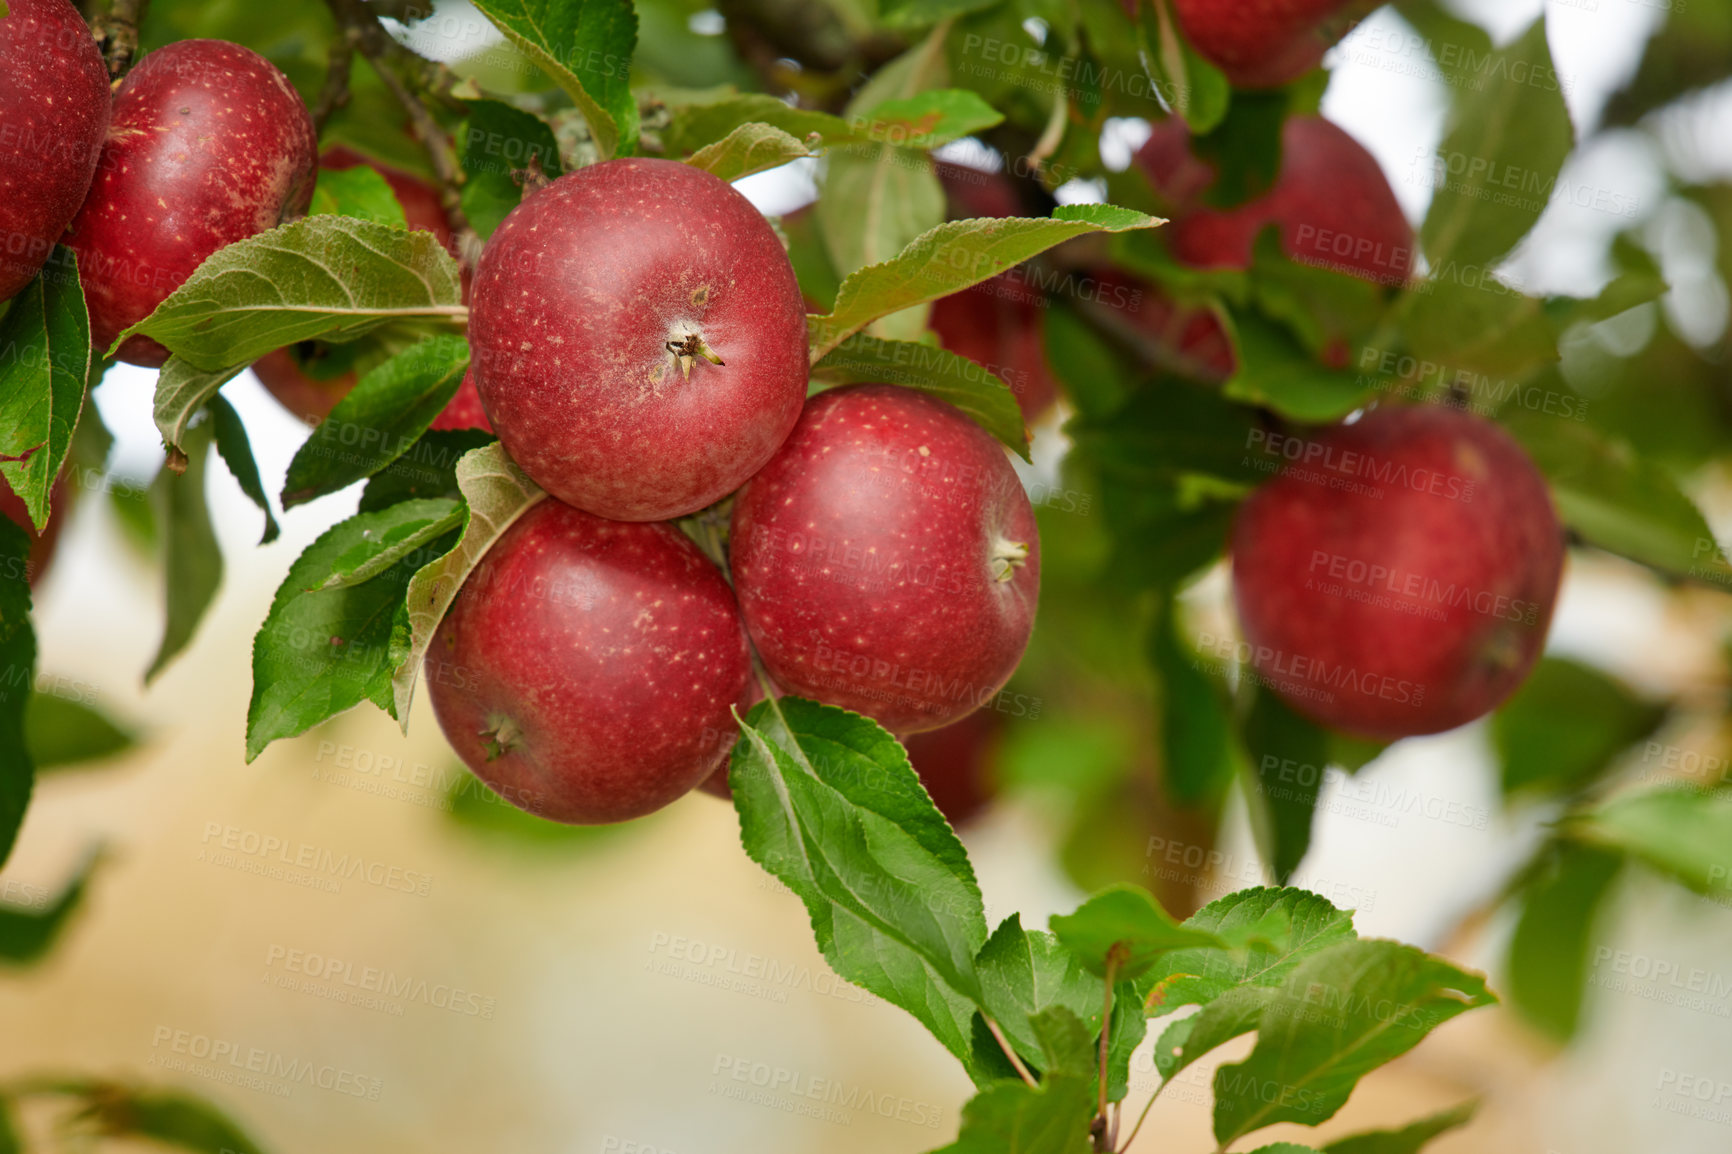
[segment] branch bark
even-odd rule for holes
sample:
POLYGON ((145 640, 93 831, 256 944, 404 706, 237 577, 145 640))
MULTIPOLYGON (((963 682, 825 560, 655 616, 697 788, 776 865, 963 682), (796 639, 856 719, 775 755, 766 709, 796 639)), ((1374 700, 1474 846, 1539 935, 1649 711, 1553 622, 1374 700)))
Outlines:
POLYGON ((143 16, 146 0, 115 0, 103 23, 101 38, 103 42, 105 59, 111 78, 118 79, 130 66, 138 46, 138 26, 143 16))

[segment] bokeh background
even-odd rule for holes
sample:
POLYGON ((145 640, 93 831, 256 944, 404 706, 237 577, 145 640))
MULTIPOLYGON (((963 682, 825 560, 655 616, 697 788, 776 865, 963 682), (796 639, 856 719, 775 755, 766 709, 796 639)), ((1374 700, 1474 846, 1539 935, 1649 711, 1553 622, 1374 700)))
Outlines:
MULTIPOLYGON (((422 697, 405 738, 383 714, 358 710, 243 762, 251 641, 290 558, 355 507, 353 493, 293 511, 278 542, 258 549, 259 513, 221 468, 208 481, 226 568, 223 590, 191 649, 146 692, 139 683, 161 631, 160 575, 136 514, 162 453, 150 416, 152 374, 118 366, 94 395, 117 440, 109 476, 80 485, 58 561, 37 598, 42 672, 52 692, 98 702, 136 735, 122 754, 46 775, 0 886, 0 899, 40 909, 97 853, 81 908, 39 964, 0 971, 0 1080, 67 1072, 177 1084, 216 1101, 270 1150, 293 1154, 404 1151, 570 1152, 923 1151, 951 1140, 969 1085, 948 1056, 906 1015, 836 981, 816 953, 801 905, 743 856, 730 807, 698 794, 643 822, 604 831, 564 830, 520 817, 475 788, 445 747, 422 697), (235 1081, 233 1065, 194 1055, 222 1045, 333 1071, 329 1084, 235 1081), (366 863, 335 887, 272 870, 283 858, 366 863), (787 1090, 837 1082, 853 1108, 825 1107, 787 1090)), ((1673 286, 1666 298, 1574 336, 1565 369, 1610 422, 1683 468, 1721 540, 1732 534, 1732 486, 1710 447, 1727 422, 1727 269, 1732 263, 1732 83, 1711 83, 1678 101, 1644 99, 1656 36, 1674 37, 1672 72, 1713 51, 1732 70, 1732 6, 1720 0, 1548 2, 1548 33, 1581 144, 1559 185, 1592 193, 1558 197, 1505 273, 1530 291, 1590 295, 1613 276, 1613 240, 1644 246, 1673 286)), ((1364 1084, 1325 1135, 1390 1124, 1479 1095, 1481 1116, 1434 1149, 1538 1154, 1709 1153, 1732 1147, 1732 912, 1638 870, 1626 871, 1594 927, 1587 1010, 1574 1042, 1560 1048, 1503 1008, 1466 1016, 1364 1084)), ((1203 833, 1122 793, 1148 758, 1147 702, 1109 641, 1080 642, 1065 614, 1089 589, 1060 575, 1048 588, 1030 664, 1014 687, 1042 708, 990 726, 979 769, 997 796, 962 829, 994 920, 1019 909, 1028 925, 1074 906, 1089 885, 1117 876, 1196 900, 1265 880, 1241 802, 1229 801, 1223 833, 1203 833)), ((1404 743, 1322 798, 1312 849, 1295 880, 1356 911, 1360 933, 1408 939, 1498 975, 1512 926, 1495 899, 1557 811, 1501 799, 1488 725, 1404 743)), ((1696 705, 1653 738, 1659 749, 1718 757, 1726 675, 1724 594, 1664 587, 1635 565, 1577 553, 1548 650, 1616 675, 1641 695, 1696 705)), ((1398 16, 1384 8, 1334 50, 1324 112, 1375 152, 1411 219, 1422 218, 1448 101, 1398 16)), ((1138 1150, 1209 1150, 1207 1078, 1243 1044, 1193 1068, 1157 1108, 1138 1150)), ((247 375, 226 391, 250 430, 269 492, 307 431, 247 375)), ((512 54, 462 0, 405 36, 426 55, 496 69, 512 54)), ((799 164, 741 185, 767 213, 788 212, 813 198, 817 173, 799 164)), ((1508 40, 1542 11, 1539 0, 1463 0, 1448 6, 1508 40)), ((720 18, 700 5, 641 5, 676 44, 717 36, 720 18)), ((1221 572, 1186 595, 1194 632, 1233 629, 1221 572)), ((1064 489, 1065 440, 1056 417, 1040 427, 1030 483, 1064 489)), ((1100 537, 1099 511, 1048 506, 1046 531, 1084 552, 1100 537)), ((1147 125, 1113 123, 1102 154, 1122 168, 1147 125)), ((1104 189, 1079 182, 1060 199, 1100 199, 1104 189)), ((1144 1090, 1155 1083, 1145 1052, 1133 1067, 1144 1090)))

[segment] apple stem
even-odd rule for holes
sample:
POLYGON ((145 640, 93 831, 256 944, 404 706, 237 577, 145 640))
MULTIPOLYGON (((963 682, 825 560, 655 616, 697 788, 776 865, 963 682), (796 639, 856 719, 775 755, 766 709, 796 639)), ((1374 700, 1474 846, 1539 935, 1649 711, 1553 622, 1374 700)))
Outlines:
POLYGON ((1026 542, 1011 541, 1000 538, 995 544, 991 556, 994 581, 1005 582, 1011 580, 1016 570, 1025 566, 1030 548, 1026 542))

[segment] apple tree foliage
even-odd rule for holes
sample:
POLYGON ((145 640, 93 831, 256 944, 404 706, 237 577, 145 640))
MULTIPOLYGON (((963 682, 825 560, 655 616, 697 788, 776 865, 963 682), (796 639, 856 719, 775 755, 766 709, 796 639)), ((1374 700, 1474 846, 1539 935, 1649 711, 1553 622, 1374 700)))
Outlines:
MULTIPOLYGON (((893 737, 867 719, 800 699, 761 702, 743 719, 730 764, 744 850, 804 903, 823 954, 839 974, 913 1014, 978 1085, 951 1152, 1120 1150, 1132 1137, 1130 1053, 1153 1032, 1160 1087, 1224 1042, 1255 1034, 1248 1056, 1214 1074, 1214 1130, 1222 1150, 1275 1123, 1328 1121, 1363 1077, 1457 1014, 1493 1001, 1483 978, 1410 946, 1358 937, 1349 911, 1286 883, 1307 853, 1323 767, 1355 773, 1382 750, 1317 728, 1231 670, 1197 660, 1179 593, 1218 562, 1234 507, 1262 477, 1245 459, 1250 431, 1332 422, 1379 398, 1421 399, 1471 381, 1470 402, 1514 432, 1545 473, 1576 548, 1624 557, 1685 596, 1732 581, 1688 486, 1732 441, 1715 357, 1664 325, 1637 356, 1588 362, 1597 327, 1656 301, 1667 289, 1641 233, 1620 235, 1607 255, 1617 273, 1594 297, 1532 296, 1496 272, 1540 220, 1542 201, 1496 196, 1494 173, 1518 167, 1550 190, 1580 142, 1558 84, 1510 83, 1512 74, 1555 78, 1543 18, 1502 46, 1431 0, 1394 5, 1426 42, 1454 96, 1439 155, 1477 158, 1467 175, 1438 183, 1418 235, 1427 274, 1391 289, 1290 260, 1265 236, 1247 271, 1195 271, 1171 258, 1143 176, 1102 161, 1101 133, 1113 119, 1180 116, 1221 175, 1209 196, 1230 205, 1266 188, 1279 164, 1280 123, 1318 108, 1323 72, 1272 92, 1236 92, 1181 37, 1163 0, 1064 5, 1047 0, 884 0, 869 20, 857 6, 818 4, 807 27, 778 31, 774 2, 735 4, 728 36, 703 35, 682 0, 475 0, 505 44, 447 70, 396 46, 356 61, 320 139, 433 180, 442 149, 465 219, 483 241, 535 181, 618 155, 679 158, 729 180, 817 157, 816 211, 781 222, 807 299, 815 386, 889 379, 948 400, 1026 459, 1029 437, 1006 383, 933 346, 929 304, 1013 268, 1043 295, 1045 352, 1073 408, 1061 499, 1040 502, 1047 586, 1039 629, 1015 686, 1052 703, 1049 720, 1013 736, 1004 758, 1012 786, 1060 791, 1074 823, 1063 864, 1099 894, 1045 930, 987 923, 974 870, 893 737), (1178 921, 1135 879, 1155 814, 1177 810, 1214 825, 1235 788, 1247 796, 1272 886, 1235 892, 1178 921), (1219 387, 1203 387, 1155 369, 1088 291, 1083 268, 1113 265, 1222 320, 1238 367, 1219 387), (987 142, 1045 195, 1087 181, 1108 203, 1067 203, 1043 217, 950 220, 931 152, 967 137, 987 142), (410 90, 446 140, 406 136, 396 88, 410 90), (1438 371, 1403 377, 1385 367, 1410 361, 1438 371), (1319 355, 1346 333, 1346 362, 1319 355)), ((291 562, 254 645, 246 758, 367 701, 406 724, 421 662, 439 617, 489 545, 543 494, 484 433, 428 431, 469 365, 460 265, 429 233, 407 231, 402 206, 371 169, 324 173, 309 216, 220 251, 134 330, 170 348, 152 404, 167 462, 132 520, 166 567, 164 633, 149 679, 193 641, 223 571, 204 496, 213 453, 261 511, 268 544, 282 513, 361 482, 360 507, 291 562), (268 351, 317 339, 350 355, 360 381, 301 447, 273 501, 222 387, 268 351)), ((1490 722, 1506 806, 1552 805, 1560 819, 1502 897, 1518 915, 1507 966, 1514 1005, 1560 1040, 1578 1028, 1592 921, 1621 873, 1643 867, 1724 904, 1732 886, 1732 797, 1718 786, 1633 784, 1632 752, 1692 705, 1654 700, 1588 665, 1552 658, 1490 722)), ((71 254, 0 310, 0 470, 40 526, 62 469, 103 469, 110 440, 93 403, 111 349, 93 349, 71 254)), ((0 521, 0 862, 11 850, 38 774, 110 756, 135 736, 89 703, 38 691, 23 532, 0 521)), ((152 0, 140 28, 144 48, 195 35, 240 41, 269 56, 315 103, 352 4, 219 5, 152 0)), ((230 1121, 194 1100, 104 1081, 0 1085, 0 1150, 18 1148, 11 1105, 35 1095, 67 1100, 97 1133, 151 1136, 192 1149, 255 1149, 230 1121)), ((1727 72, 1732 29, 1694 5, 1674 11, 1604 118, 1628 126, 1727 72)), ((46 952, 100 867, 100 852, 41 910, 0 909, 0 962, 26 964, 46 952)), ((1339 1139, 1326 1152, 1410 1150, 1470 1118, 1470 1105, 1393 1131, 1339 1139)), ((1732 280, 1732 193, 1675 175, 1676 189, 1721 229, 1721 275, 1732 280)), ((428 13, 400 3, 377 6, 411 32, 428 13)))

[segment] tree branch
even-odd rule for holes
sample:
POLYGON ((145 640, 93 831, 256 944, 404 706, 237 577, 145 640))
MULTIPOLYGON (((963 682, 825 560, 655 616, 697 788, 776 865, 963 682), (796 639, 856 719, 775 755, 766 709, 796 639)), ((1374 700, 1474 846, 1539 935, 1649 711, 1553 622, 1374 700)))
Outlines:
POLYGON ((326 123, 334 112, 348 103, 350 98, 349 87, 354 51, 353 46, 344 35, 339 35, 330 46, 325 80, 312 112, 316 135, 322 135, 326 123))
POLYGON ((363 55, 407 113, 413 133, 423 146, 436 178, 441 204, 454 237, 460 262, 472 267, 482 245, 462 206, 460 189, 464 179, 451 139, 433 115, 426 103, 412 90, 392 64, 406 57, 418 61, 391 38, 365 0, 326 0, 349 47, 363 55))
POLYGON ((105 58, 111 78, 118 78, 128 69, 136 52, 138 44, 138 26, 143 16, 146 0, 115 0, 103 22, 101 35, 105 58))

